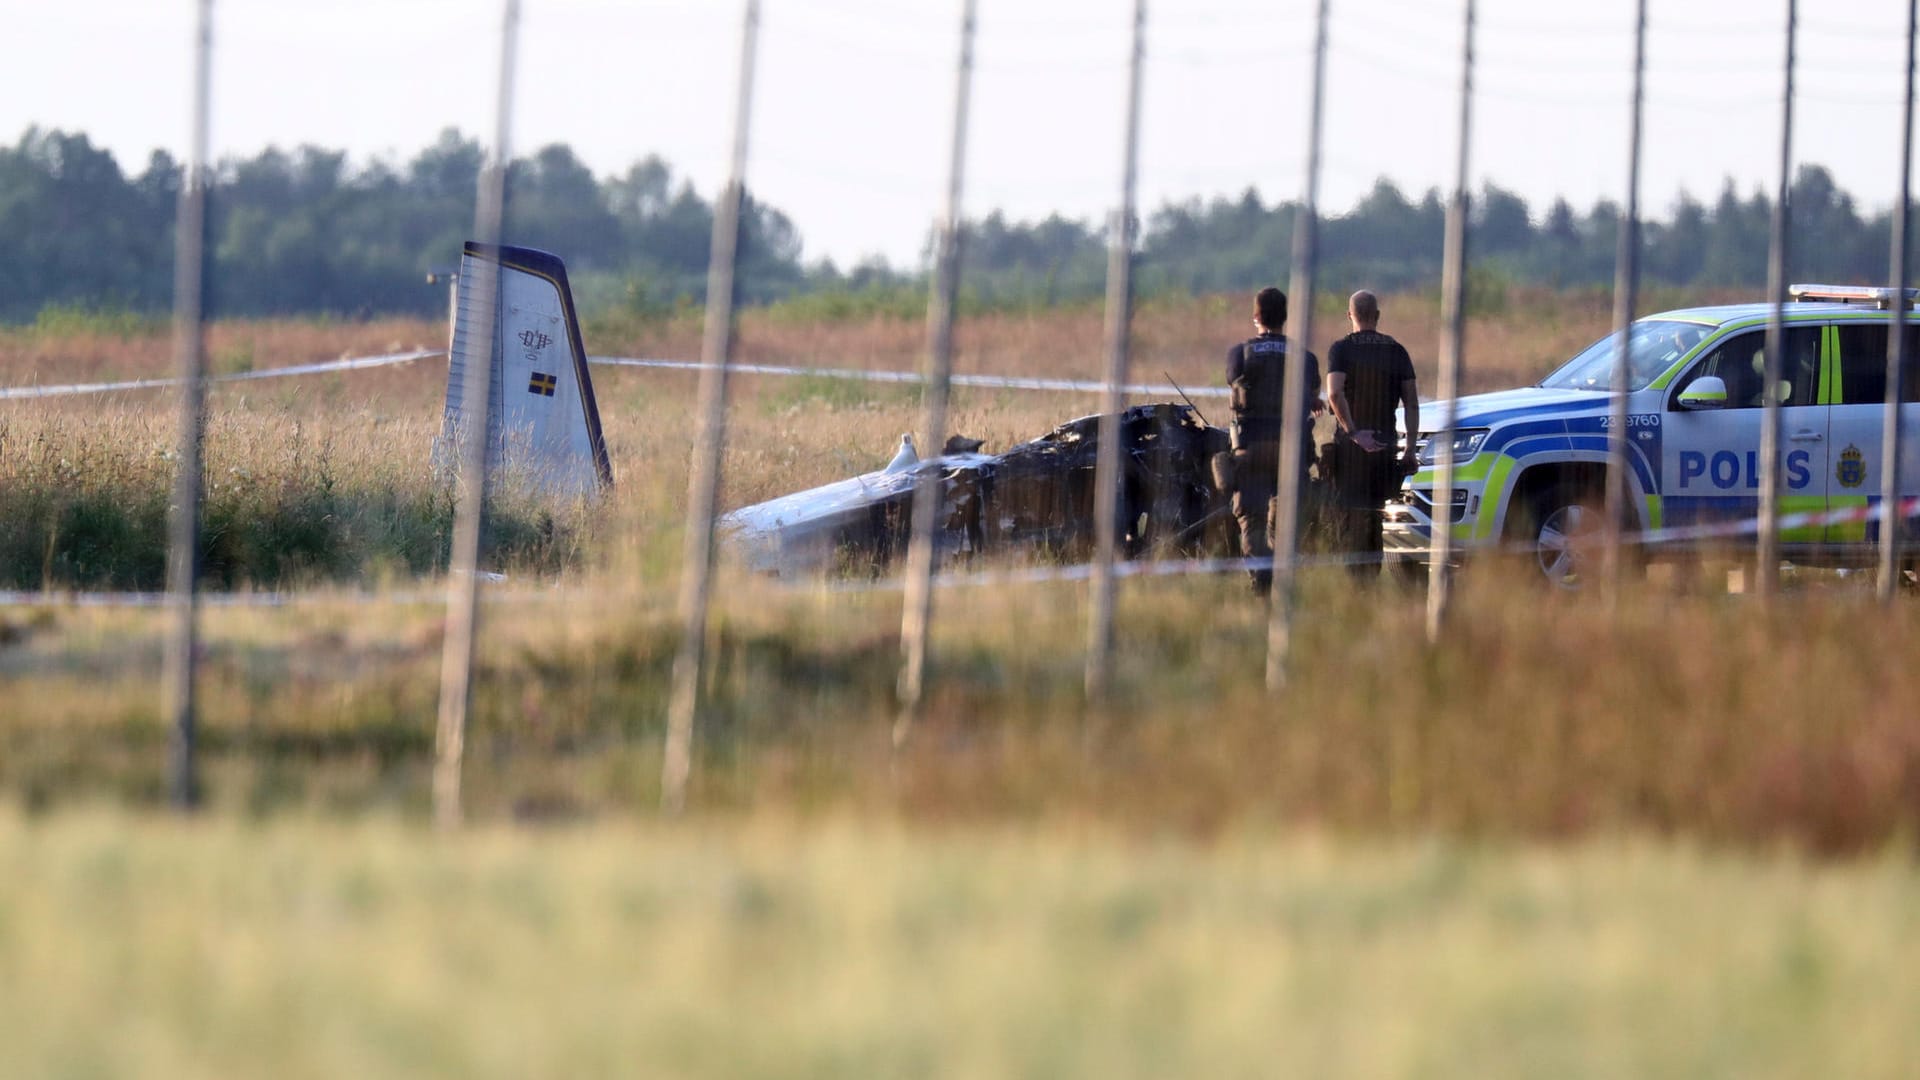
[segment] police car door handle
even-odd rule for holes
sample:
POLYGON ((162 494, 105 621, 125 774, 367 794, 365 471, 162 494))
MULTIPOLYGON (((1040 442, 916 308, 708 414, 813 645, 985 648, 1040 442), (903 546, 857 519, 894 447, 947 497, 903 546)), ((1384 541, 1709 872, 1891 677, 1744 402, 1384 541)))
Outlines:
POLYGON ((1790 441, 1807 441, 1814 442, 1823 441, 1825 437, 1824 433, 1808 430, 1802 430, 1794 433, 1790 436, 1790 441))

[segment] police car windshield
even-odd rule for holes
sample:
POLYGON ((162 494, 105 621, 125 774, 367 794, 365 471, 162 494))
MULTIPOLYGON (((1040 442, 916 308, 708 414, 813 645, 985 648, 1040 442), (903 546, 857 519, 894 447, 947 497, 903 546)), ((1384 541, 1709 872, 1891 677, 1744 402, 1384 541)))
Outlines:
MULTIPOLYGON (((1632 325, 1630 335, 1628 390, 1633 391, 1643 389, 1706 337, 1712 328, 1695 323, 1666 320, 1641 320, 1632 325)), ((1610 391, 1619 335, 1610 334, 1573 358, 1538 385, 1547 388, 1610 391)))

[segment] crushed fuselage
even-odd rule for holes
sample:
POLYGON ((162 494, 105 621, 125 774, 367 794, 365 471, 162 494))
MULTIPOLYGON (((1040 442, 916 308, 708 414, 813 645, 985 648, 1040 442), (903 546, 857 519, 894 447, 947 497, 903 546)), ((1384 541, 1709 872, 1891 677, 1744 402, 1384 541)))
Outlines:
MULTIPOLYGON (((1075 560, 1088 557, 1094 542, 1094 495, 1100 416, 1075 419, 1040 437, 999 454, 953 453, 923 461, 907 469, 871 473, 735 510, 720 521, 721 532, 755 570, 786 574, 879 569, 904 552, 910 532, 914 484, 927 470, 938 472, 941 498, 936 544, 943 561, 966 556, 1075 560)), ((1228 449, 1227 432, 1204 424, 1188 405, 1160 404, 1133 406, 1121 414, 1123 476, 1118 531, 1125 554, 1225 552, 1232 545, 1233 528, 1209 467, 1214 454, 1228 449)))

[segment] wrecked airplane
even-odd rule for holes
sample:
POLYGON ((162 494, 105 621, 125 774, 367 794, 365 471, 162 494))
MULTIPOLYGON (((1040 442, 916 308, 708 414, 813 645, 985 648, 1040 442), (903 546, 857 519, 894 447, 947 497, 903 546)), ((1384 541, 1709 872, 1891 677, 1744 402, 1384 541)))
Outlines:
MULTIPOLYGON (((941 499, 936 545, 940 563, 973 558, 1080 560, 1090 556, 1094 542, 1094 495, 1100 416, 1077 418, 1038 438, 996 454, 981 454, 979 440, 951 438, 940 456, 919 460, 908 437, 885 469, 734 510, 718 523, 725 542, 755 571, 784 574, 879 572, 905 553, 910 536, 913 493, 918 477, 929 470, 938 472, 941 499)), ((1212 457, 1228 448, 1228 432, 1207 425, 1189 405, 1165 403, 1133 406, 1121 414, 1124 477, 1119 530, 1123 556, 1227 554, 1236 546, 1234 524, 1211 470, 1212 457)))

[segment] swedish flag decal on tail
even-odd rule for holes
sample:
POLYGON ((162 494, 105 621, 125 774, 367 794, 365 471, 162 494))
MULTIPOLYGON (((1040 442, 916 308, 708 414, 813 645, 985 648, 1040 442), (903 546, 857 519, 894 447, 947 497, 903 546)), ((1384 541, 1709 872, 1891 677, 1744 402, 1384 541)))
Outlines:
POLYGON ((562 260, 537 249, 467 243, 463 252, 450 354, 446 405, 438 456, 443 460, 469 420, 463 407, 464 381, 469 364, 483 364, 489 368, 488 418, 490 474, 505 483, 529 483, 556 494, 593 494, 613 482, 573 300, 562 260), (499 294, 492 327, 487 326, 486 291, 477 284, 498 270, 499 294))

